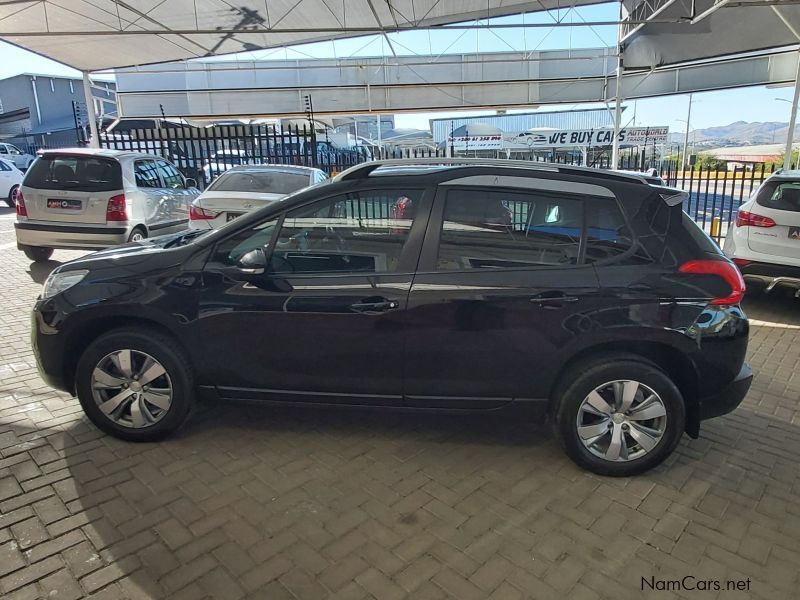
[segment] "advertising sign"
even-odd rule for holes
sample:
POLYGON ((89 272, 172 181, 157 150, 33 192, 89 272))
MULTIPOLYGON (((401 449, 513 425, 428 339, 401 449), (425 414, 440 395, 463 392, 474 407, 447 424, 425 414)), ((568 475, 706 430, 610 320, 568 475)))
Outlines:
MULTIPOLYGON (((607 146, 612 144, 614 132, 611 128, 586 130, 569 130, 541 129, 522 132, 505 132, 501 134, 477 136, 457 136, 448 138, 447 145, 458 151, 504 149, 516 150, 563 147, 584 147, 607 146)), ((669 130, 665 125, 657 127, 638 127, 621 129, 619 133, 620 144, 635 145, 661 144, 666 142, 669 130)))

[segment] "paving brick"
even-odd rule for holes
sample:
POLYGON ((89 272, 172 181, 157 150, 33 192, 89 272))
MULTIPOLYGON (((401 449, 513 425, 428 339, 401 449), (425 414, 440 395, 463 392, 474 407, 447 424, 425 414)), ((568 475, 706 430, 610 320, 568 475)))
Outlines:
POLYGON ((63 567, 64 563, 62 559, 58 556, 54 556, 18 570, 0 579, 0 589, 7 593, 39 580, 63 567))
POLYGON ((2 576, 19 569, 25 566, 26 563, 21 552, 19 550, 16 542, 12 542, 0 545, 0 576, 2 576))
POLYGON ((39 583, 43 596, 49 600, 77 600, 84 597, 84 593, 80 586, 71 573, 66 569, 62 569, 42 579, 39 583))

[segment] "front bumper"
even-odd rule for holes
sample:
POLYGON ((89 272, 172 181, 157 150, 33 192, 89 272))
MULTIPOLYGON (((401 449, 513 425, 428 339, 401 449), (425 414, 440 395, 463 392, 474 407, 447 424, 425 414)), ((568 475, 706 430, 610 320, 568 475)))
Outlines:
POLYGON ((699 399, 699 420, 705 420, 729 413, 736 409, 741 403, 749 390, 753 377, 753 373, 748 364, 744 363, 740 371, 734 380, 716 394, 699 399))
POLYGON ((123 223, 118 226, 62 225, 47 223, 19 221, 14 223, 18 246, 28 246, 54 248, 95 249, 101 249, 126 243, 134 224, 123 223))
POLYGON ((71 383, 67 381, 63 367, 64 345, 64 335, 57 335, 58 331, 46 323, 46 316, 42 310, 44 302, 38 299, 31 314, 31 343, 38 371, 43 381, 50 387, 73 394, 75 392, 71 388, 71 383))
POLYGON ((787 287, 795 289, 800 289, 800 267, 796 266, 785 265, 753 261, 745 265, 737 265, 746 281, 756 281, 761 283, 766 286, 766 291, 770 291, 776 287, 787 287))

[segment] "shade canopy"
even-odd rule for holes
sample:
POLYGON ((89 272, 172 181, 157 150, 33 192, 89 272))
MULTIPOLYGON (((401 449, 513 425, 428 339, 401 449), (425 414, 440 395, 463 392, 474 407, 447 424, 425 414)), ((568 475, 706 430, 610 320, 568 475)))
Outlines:
POLYGON ((98 70, 288 46, 309 42, 473 21, 479 19, 598 3, 598 0, 431 0, 239 0, 125 0, 15 0, 0 3, 0 39, 81 70, 98 70))

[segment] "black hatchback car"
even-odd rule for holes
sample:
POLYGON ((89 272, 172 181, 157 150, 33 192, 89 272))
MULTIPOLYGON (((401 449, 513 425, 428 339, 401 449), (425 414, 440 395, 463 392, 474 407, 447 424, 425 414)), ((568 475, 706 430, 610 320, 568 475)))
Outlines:
POLYGON ((62 265, 51 274, 33 312, 33 342, 41 374, 50 385, 78 396, 87 415, 100 429, 126 440, 156 440, 182 425, 198 393, 225 400, 376 406, 400 409, 503 412, 531 418, 550 417, 567 454, 579 464, 599 474, 630 475, 655 466, 672 452, 684 432, 696 438, 701 420, 732 411, 746 394, 753 374, 744 362, 749 324, 739 305, 745 288, 738 270, 682 210, 682 192, 652 185, 636 176, 550 164, 507 161, 438 159, 366 163, 212 231, 177 234, 102 251, 62 265))

